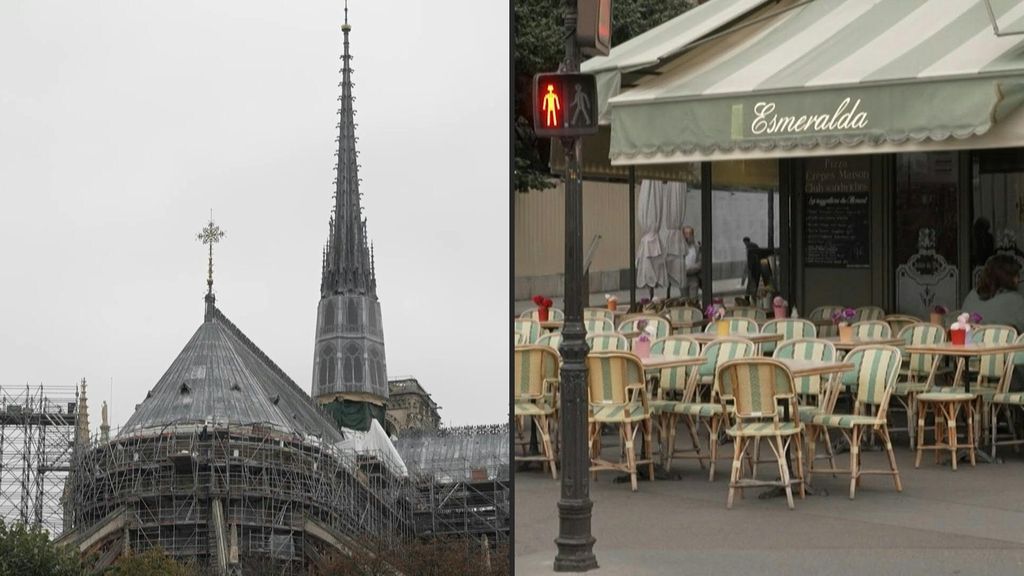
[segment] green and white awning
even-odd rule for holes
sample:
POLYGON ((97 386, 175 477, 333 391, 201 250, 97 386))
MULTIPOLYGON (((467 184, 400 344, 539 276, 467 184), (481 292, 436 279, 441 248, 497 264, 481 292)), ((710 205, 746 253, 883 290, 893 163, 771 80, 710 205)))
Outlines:
MULTIPOLYGON (((785 0, 747 12, 743 20, 729 23, 734 31, 671 51, 674 56, 643 70, 650 74, 608 101, 611 125, 610 158, 613 165, 933 149, 1024 145, 1024 114, 1015 114, 1024 98, 1024 34, 996 36, 983 0, 785 0)), ((1024 24, 1024 2, 990 0, 1001 29, 1020 30, 1024 24)), ((659 44, 659 27, 634 39, 630 50, 641 54, 644 43, 659 44)), ((713 0, 704 6, 734 6, 739 0, 713 0)))

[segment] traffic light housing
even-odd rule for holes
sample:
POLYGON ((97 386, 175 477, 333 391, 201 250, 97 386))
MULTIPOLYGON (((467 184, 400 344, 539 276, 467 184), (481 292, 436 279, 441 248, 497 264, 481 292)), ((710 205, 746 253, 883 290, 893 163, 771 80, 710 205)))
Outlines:
POLYGON ((534 76, 533 93, 533 108, 534 132, 539 137, 568 137, 595 134, 598 130, 598 101, 595 77, 591 74, 569 73, 541 73, 534 76))
POLYGON ((608 55, 611 47, 611 0, 577 0, 577 22, 576 39, 579 47, 583 54, 592 56, 597 55, 608 55))

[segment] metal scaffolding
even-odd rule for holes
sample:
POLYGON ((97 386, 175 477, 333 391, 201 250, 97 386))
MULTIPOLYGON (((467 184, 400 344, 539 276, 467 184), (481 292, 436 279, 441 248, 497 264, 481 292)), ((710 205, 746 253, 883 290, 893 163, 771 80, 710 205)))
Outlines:
POLYGON ((76 456, 74 473, 70 479, 67 512, 72 530, 66 540, 75 542, 84 554, 97 553, 102 565, 126 550, 138 551, 158 547, 177 558, 195 562, 210 573, 243 573, 304 574, 329 551, 359 547, 365 536, 391 543, 412 535, 406 498, 407 480, 391 472, 374 453, 352 454, 309 438, 303 439, 259 425, 171 425, 159 431, 116 438, 109 442, 94 442, 76 456))
POLYGON ((52 535, 59 535, 63 528, 63 513, 62 500, 65 480, 69 472, 78 420, 76 386, 27 386, 23 388, 0 388, 0 516, 6 522, 22 522, 29 525, 45 527, 52 535))
POLYGON ((507 424, 502 425, 444 428, 437 431, 408 434, 399 439, 395 444, 410 473, 410 499, 416 536, 445 538, 471 536, 495 545, 507 541, 510 525, 509 476, 509 430, 507 424))

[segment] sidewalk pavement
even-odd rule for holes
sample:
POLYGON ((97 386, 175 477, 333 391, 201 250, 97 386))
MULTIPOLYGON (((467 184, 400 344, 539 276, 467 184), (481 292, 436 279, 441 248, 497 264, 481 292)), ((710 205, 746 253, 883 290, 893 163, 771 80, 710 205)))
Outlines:
MULTIPOLYGON (((1024 575, 1024 457, 1007 448, 1000 455, 1006 463, 961 465, 956 473, 927 454, 916 471, 904 436, 896 435, 896 455, 905 490, 898 494, 889 476, 865 476, 854 500, 848 498, 849 476, 814 475, 813 486, 828 493, 795 500, 795 511, 787 510, 785 498, 758 499, 761 489, 751 489, 727 511, 729 460, 720 460, 715 482, 709 483, 695 460, 673 460, 673 471, 682 478, 675 480, 640 481, 638 493, 631 493, 628 483, 613 483, 614 473, 602 471, 590 489, 594 504, 592 526, 599 569, 588 573, 596 576, 729 575, 783 576, 800 575, 1024 575)), ((532 468, 515 474, 515 575, 551 574, 558 524, 560 483, 532 468)), ((885 452, 863 452, 862 463, 869 467, 885 467, 885 452)), ((841 453, 837 466, 847 466, 849 455, 841 453)), ((769 476, 771 464, 761 466, 761 476, 769 476)))

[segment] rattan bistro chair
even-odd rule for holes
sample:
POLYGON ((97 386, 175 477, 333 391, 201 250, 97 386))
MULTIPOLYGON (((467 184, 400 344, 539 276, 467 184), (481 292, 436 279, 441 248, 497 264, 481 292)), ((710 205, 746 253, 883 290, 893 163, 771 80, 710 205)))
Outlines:
POLYGON ((853 334, 855 338, 863 340, 869 339, 888 338, 892 338, 892 330, 888 323, 881 320, 865 320, 852 323, 853 334))
POLYGON ((886 315, 885 311, 881 308, 877 306, 863 306, 856 309, 855 322, 868 321, 880 321, 884 319, 886 315))
POLYGON ((758 307, 746 306, 726 308, 726 318, 745 318, 753 320, 757 323, 764 322, 767 318, 766 311, 758 307))
MULTIPOLYGON (((557 395, 559 360, 556 352, 547 346, 535 345, 525 345, 515 347, 514 358, 514 411, 517 440, 525 438, 526 422, 532 419, 532 425, 536 426, 542 442, 540 455, 515 455, 515 461, 542 461, 551 472, 553 478, 557 479, 555 448, 552 442, 550 426, 554 424, 557 410, 557 395)), ((520 442, 525 448, 525 439, 520 442)))
POLYGON ((616 333, 598 333, 596 334, 588 334, 586 338, 587 343, 591 352, 625 351, 629 351, 629 342, 627 338, 620 334, 616 333))
POLYGON ((797 400, 793 377, 788 368, 778 360, 766 358, 748 358, 726 362, 719 369, 718 378, 721 383, 721 399, 724 411, 730 410, 734 424, 725 431, 735 442, 727 504, 727 508, 731 508, 736 490, 756 486, 781 486, 785 491, 789 508, 794 509, 792 483, 799 484, 801 499, 805 494, 802 449, 802 425, 797 417, 797 400), (742 478, 742 460, 753 440, 756 446, 761 438, 767 440, 777 460, 780 480, 774 482, 758 480, 754 477, 747 479, 742 478), (795 451, 796 477, 791 480, 786 451, 790 444, 795 451), (779 403, 789 404, 784 409, 779 403))
POLYGON ((521 334, 525 343, 530 344, 535 343, 542 333, 541 325, 536 321, 526 318, 519 318, 514 320, 514 331, 521 334))
MULTIPOLYGON (((890 431, 898 431, 907 430, 910 448, 914 450, 916 439, 915 423, 916 395, 930 390, 934 384, 932 380, 934 364, 940 360, 940 356, 933 354, 909 353, 904 367, 894 390, 893 397, 906 415, 906 428, 890 428, 890 431)), ((946 339, 944 327, 932 324, 918 323, 905 326, 898 336, 908 345, 920 346, 945 343, 946 339)))
POLYGON ((639 314, 630 316, 619 324, 616 330, 620 333, 639 332, 638 325, 641 320, 646 320, 648 327, 653 327, 654 333, 653 339, 659 339, 669 336, 671 332, 671 326, 668 320, 664 317, 653 314, 639 314))
POLYGON ((717 331, 719 322, 728 324, 730 334, 745 334, 743 333, 755 334, 759 333, 760 329, 758 323, 754 320, 750 318, 740 317, 729 317, 719 320, 715 320, 707 323, 703 332, 710 333, 714 333, 717 331))
POLYGON ((835 324, 831 320, 831 315, 835 312, 840 312, 844 310, 844 306, 834 305, 827 305, 825 306, 820 306, 814 309, 807 315, 807 319, 815 324, 818 330, 818 337, 824 338, 838 335, 838 330, 835 324))
MULTIPOLYGON (((1014 370, 1024 370, 1024 353, 1017 352, 1013 354, 1005 369, 1005 375, 996 394, 994 394, 990 402, 990 410, 991 456, 995 459, 997 445, 1013 445, 1017 451, 1017 446, 1024 444, 1024 440, 1017 437, 1015 414, 1020 415, 1024 407, 1024 391, 1009 392, 1009 387, 1014 370), (1005 414, 1008 430, 1001 441, 998 432, 998 417, 1000 413, 1005 414), (1010 439, 1005 439, 1008 435, 1010 439)), ((1024 343, 1024 333, 1016 339, 1016 343, 1024 343)))
MULTIPOLYGON (((837 395, 838 386, 826 387, 821 376, 807 376, 794 379, 795 388, 800 402, 798 408, 799 419, 807 429, 814 426, 813 418, 819 415, 832 413, 837 395)), ((821 361, 834 361, 837 356, 834 344, 828 340, 809 338, 781 341, 772 356, 777 359, 795 359, 821 361)), ((827 454, 822 457, 827 458, 831 467, 835 468, 834 454, 830 436, 826 427, 821 427, 819 431, 824 437, 827 454)))
POLYGON ((671 323, 689 323, 693 325, 674 329, 676 334, 683 334, 698 333, 702 331, 701 321, 703 320, 703 314, 700 309, 689 306, 683 306, 679 307, 673 307, 666 310, 667 317, 671 323))
POLYGON ((615 331, 613 322, 611 320, 604 318, 588 318, 584 320, 584 326, 587 334, 614 333, 615 331))
POLYGON ((649 480, 654 481, 654 462, 652 456, 652 423, 644 379, 644 369, 638 358, 629 352, 605 352, 591 354, 587 356, 590 445, 591 472, 611 470, 624 472, 630 476, 631 489, 637 491, 637 467, 644 464, 649 466, 649 480), (605 459, 601 453, 601 442, 600 429, 602 425, 618 425, 624 450, 625 461, 613 462, 605 459), (644 436, 644 453, 637 459, 635 447, 635 436, 641 430, 644 436))
MULTIPOLYGON (((549 310, 548 319, 552 321, 564 321, 565 316, 563 310, 552 307, 547 310, 549 310)), ((539 313, 537 308, 533 308, 523 312, 520 316, 521 318, 530 319, 535 321, 539 321, 539 313)))
MULTIPOLYGON (((677 455, 675 443, 679 417, 684 416, 683 421, 688 431, 695 455, 691 456, 688 451, 679 453, 680 456, 697 458, 703 470, 705 457, 701 453, 698 436, 692 418, 685 418, 688 408, 692 403, 696 381, 691 377, 696 368, 691 367, 670 367, 661 369, 659 373, 656 397, 650 401, 652 413, 656 419, 662 463, 666 470, 670 470, 672 458, 677 455)), ((700 343, 684 335, 676 335, 653 342, 651 349, 652 354, 661 354, 667 356, 685 358, 700 356, 701 348, 700 343)))
MULTIPOLYGON (((794 318, 787 318, 783 319, 775 319, 765 322, 761 328, 761 334, 782 334, 783 341, 798 339, 816 338, 817 332, 816 328, 813 323, 807 320, 794 318)), ((761 345, 762 352, 766 355, 771 355, 776 348, 776 342, 766 342, 761 345)))
POLYGON ((831 469, 827 470, 814 470, 814 454, 817 436, 816 428, 812 427, 808 430, 809 457, 808 462, 808 482, 815 471, 835 473, 850 473, 850 499, 854 499, 856 490, 863 475, 870 474, 892 475, 897 491, 902 491, 902 485, 892 446, 887 424, 887 408, 898 377, 901 363, 901 352, 897 347, 877 345, 867 345, 854 348, 843 359, 855 365, 852 376, 857 380, 855 402, 852 414, 823 414, 812 417, 812 422, 819 427, 840 429, 850 446, 850 466, 848 470, 831 469), (861 451, 860 446, 864 431, 869 429, 880 435, 884 443, 889 462, 889 469, 864 469, 861 464, 861 451))

